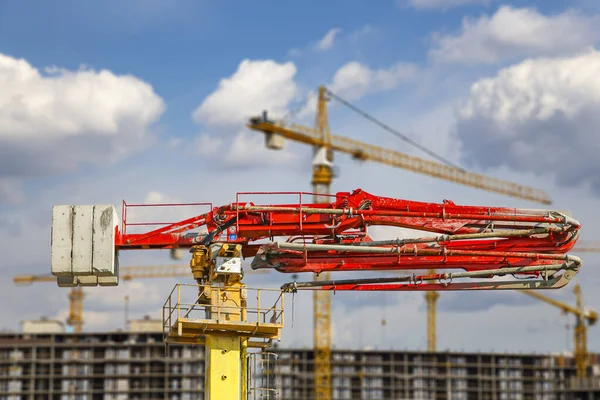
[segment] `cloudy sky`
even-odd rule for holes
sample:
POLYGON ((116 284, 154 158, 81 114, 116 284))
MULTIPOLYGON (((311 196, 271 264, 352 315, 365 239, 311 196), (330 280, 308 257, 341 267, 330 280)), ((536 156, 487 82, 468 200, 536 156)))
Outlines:
MULTIPOLYGON (((280 2, 129 0, 97 2, 61 1, 49 3, 25 1, 0 3, 0 250, 3 256, 0 284, 0 330, 16 330, 23 319, 66 317, 68 291, 47 283, 15 288, 11 278, 18 274, 42 274, 50 271, 50 218, 52 205, 168 201, 228 203, 238 191, 310 191, 310 149, 288 142, 283 152, 266 151, 261 135, 244 127, 244 120, 267 109, 274 116, 312 124, 314 90, 321 84, 466 169, 544 189, 552 196, 554 209, 568 210, 583 223, 582 239, 600 239, 597 209, 600 197, 600 113, 600 5, 594 0, 559 1, 421 0, 318 2, 280 2)), ((439 305, 438 341, 440 349, 557 352, 572 349, 572 318, 521 293, 443 293, 439 305)), ((426 348, 425 306, 422 293, 337 293, 333 299, 335 347, 426 348)), ((435 202, 450 199, 456 203, 540 207, 534 203, 473 189, 381 165, 357 163, 341 154, 334 161, 341 170, 332 190, 348 191, 359 187, 374 194, 435 202)), ((176 279, 125 282, 117 288, 86 288, 85 330, 115 329, 123 326, 124 295, 129 295, 131 316, 157 315, 176 279)), ((330 103, 330 121, 333 132, 419 156, 428 157, 340 105, 330 103)), ((311 294, 301 293, 287 299, 287 321, 282 346, 310 346, 312 342, 311 294)), ((586 254, 579 278, 588 306, 600 308, 598 255, 586 254)), ((121 255, 121 265, 150 265, 171 263, 167 253, 138 252, 121 255)), ((247 277, 250 286, 277 287, 291 277, 272 274, 247 277)), ((572 285, 552 296, 573 303, 572 285)), ((600 352, 600 335, 590 333, 590 349, 600 352)))

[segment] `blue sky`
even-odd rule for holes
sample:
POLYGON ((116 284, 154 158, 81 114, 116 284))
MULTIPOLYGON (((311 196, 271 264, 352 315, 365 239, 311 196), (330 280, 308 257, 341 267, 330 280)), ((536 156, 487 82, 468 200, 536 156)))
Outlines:
MULTIPOLYGON (((600 38, 600 8, 594 2, 437 0, 315 2, 240 2, 137 0, 92 2, 66 1, 52 2, 0 1, 0 156, 0 248, 4 256, 0 313, 3 329, 17 329, 17 320, 42 316, 65 318, 67 293, 49 284, 15 289, 10 279, 17 273, 48 273, 50 213, 53 204, 92 204, 165 200, 229 202, 237 190, 310 190, 310 153, 304 147, 288 143, 283 154, 263 150, 261 138, 243 127, 244 118, 267 109, 279 116, 300 108, 297 120, 311 125, 310 93, 322 84, 453 161, 475 171, 538 187, 551 193, 556 209, 568 209, 584 223, 583 238, 595 240, 600 234, 596 205, 600 192, 596 110, 600 102, 600 57, 595 49, 600 38), (9 301, 17 295, 41 299, 44 306, 25 305, 18 311, 9 301)), ((440 346, 457 349, 546 350, 554 342, 564 343, 564 322, 555 311, 517 294, 450 293, 443 296, 440 306, 440 346), (500 332, 508 327, 524 337, 517 343, 500 332), (530 316, 527 320, 514 318, 516 310, 530 316), (531 332, 545 332, 543 341, 531 332)), ((402 348, 425 347, 425 320, 422 294, 405 294, 381 297, 338 295, 333 307, 340 346, 398 346, 392 332, 402 335, 402 348), (385 336, 371 319, 380 314, 389 320, 385 336), (357 335, 358 321, 372 322, 357 335)), ((360 165, 344 156, 335 158, 341 172, 333 190, 345 191, 360 187, 376 194, 430 201, 452 200, 462 203, 538 207, 534 204, 378 165, 360 165)), ((131 292, 133 313, 157 313, 174 280, 132 282, 115 289, 91 289, 85 306, 88 329, 111 329, 120 324, 123 294, 131 292)), ((331 104, 330 117, 333 132, 425 157, 426 156, 338 105, 331 104)), ((594 270, 598 255, 585 255, 582 285, 590 305, 600 305, 599 274, 594 270)), ((286 329, 285 345, 309 345, 312 340, 309 323, 286 329)), ((127 254, 123 259, 129 264, 170 263, 167 255, 127 254)), ((311 298, 296 296, 296 319, 310 322, 311 298)), ((289 277, 250 278, 253 283, 277 286, 289 277)), ((570 288, 553 295, 573 301, 570 288)), ((590 335, 592 349, 600 351, 600 342, 590 335)))
MULTIPOLYGON (((344 63, 350 60, 366 63, 373 68, 385 67, 400 60, 426 65, 428 48, 433 32, 454 31, 465 15, 474 16, 494 9, 496 5, 459 7, 439 12, 425 12, 395 1, 369 2, 360 1, 328 2, 244 2, 220 3, 204 1, 125 0, 127 1, 89 2, 69 1, 39 3, 34 1, 2 2, 0 18, 0 45, 6 55, 25 58, 37 69, 52 65, 74 70, 83 64, 95 69, 108 69, 117 74, 132 74, 150 83, 168 105, 160 123, 172 135, 194 135, 196 130, 188 117, 199 101, 213 90, 219 79, 233 73, 242 59, 273 59, 279 62, 293 60, 298 66, 300 80, 309 87, 315 87, 329 77, 344 63), (333 27, 342 29, 336 47, 327 52, 310 51, 310 47, 333 27), (290 56, 291 49, 301 49, 308 53, 299 57, 290 56)), ((541 10, 552 12, 560 9, 560 2, 543 2, 541 10)), ((516 6, 532 2, 517 1, 511 3, 516 6)))

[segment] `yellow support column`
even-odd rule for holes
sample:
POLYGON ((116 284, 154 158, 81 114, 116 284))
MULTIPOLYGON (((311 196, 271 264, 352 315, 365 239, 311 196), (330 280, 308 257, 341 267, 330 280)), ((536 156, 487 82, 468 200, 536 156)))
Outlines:
POLYGON ((163 307, 163 324, 167 328, 164 333, 166 342, 185 344, 204 344, 206 357, 205 398, 209 400, 244 400, 254 388, 248 385, 248 368, 247 351, 248 347, 265 347, 271 340, 279 339, 283 325, 283 294, 280 290, 260 289, 249 289, 241 282, 242 274, 238 272, 223 272, 223 267, 227 262, 232 269, 240 265, 241 245, 223 243, 210 247, 198 245, 191 248, 192 258, 190 266, 198 285, 175 285, 163 307), (279 294, 272 305, 261 306, 260 290, 279 294), (248 298, 256 299, 256 304, 249 314, 247 307, 248 298), (181 293, 182 287, 189 288, 194 297, 181 293), (255 293, 249 297, 249 291, 255 293))
POLYGON ((205 391, 207 400, 236 399, 242 399, 242 381, 243 373, 241 367, 241 361, 242 351, 240 337, 216 336, 209 335, 206 337, 207 373, 205 391))

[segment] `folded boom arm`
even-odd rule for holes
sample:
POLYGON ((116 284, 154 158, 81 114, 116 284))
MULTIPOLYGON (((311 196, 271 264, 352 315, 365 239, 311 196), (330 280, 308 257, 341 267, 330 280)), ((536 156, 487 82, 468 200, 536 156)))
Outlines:
POLYGON ((206 213, 142 233, 126 233, 126 226, 115 228, 114 243, 116 251, 143 249, 187 248, 222 243, 241 245, 244 258, 253 258, 252 269, 274 269, 283 273, 338 271, 408 271, 436 269, 441 273, 335 281, 325 281, 285 284, 284 289, 363 290, 433 290, 558 288, 566 285, 579 270, 582 261, 577 257, 567 254, 577 242, 580 226, 578 221, 558 211, 457 205, 450 201, 430 203, 376 196, 358 189, 352 192, 338 192, 329 203, 313 204, 302 202, 302 193, 295 193, 300 201, 283 204, 259 204, 237 201, 226 205, 212 208, 206 213), (373 241, 367 230, 373 226, 389 226, 424 231, 425 237, 373 241), (191 232, 204 227, 205 233, 191 232))

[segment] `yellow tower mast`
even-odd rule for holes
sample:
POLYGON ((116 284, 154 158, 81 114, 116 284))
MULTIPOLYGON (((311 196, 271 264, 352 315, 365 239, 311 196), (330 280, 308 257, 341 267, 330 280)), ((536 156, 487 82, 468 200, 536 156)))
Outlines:
MULTIPOLYGON (((440 296, 438 292, 434 291, 430 291, 425 293, 425 297, 427 309, 427 350, 431 352, 436 351, 437 337, 437 302, 440 296)), ((429 270, 429 274, 434 274, 436 270, 429 270)))
MULTIPOLYGON (((331 352, 331 292, 316 290, 313 295, 314 341, 314 389, 317 400, 331 400, 331 370, 330 366, 331 352)), ((332 164, 333 160, 333 152, 331 148, 331 135, 328 121, 325 92, 325 88, 321 85, 318 94, 317 112, 315 122, 315 129, 322 143, 314 147, 312 184, 314 194, 313 203, 325 203, 331 200, 326 195, 331 194, 331 184, 333 176, 332 164)), ((315 275, 315 279, 329 280, 331 275, 327 272, 315 275)))

